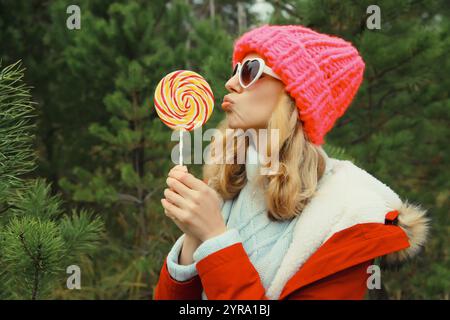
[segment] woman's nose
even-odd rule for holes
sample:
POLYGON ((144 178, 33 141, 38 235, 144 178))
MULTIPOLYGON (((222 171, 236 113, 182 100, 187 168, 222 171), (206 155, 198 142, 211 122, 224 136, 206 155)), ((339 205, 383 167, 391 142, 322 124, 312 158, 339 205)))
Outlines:
POLYGON ((230 78, 226 83, 225 85, 226 89, 230 92, 238 92, 238 93, 242 92, 243 88, 240 86, 238 78, 238 74, 236 74, 230 78))

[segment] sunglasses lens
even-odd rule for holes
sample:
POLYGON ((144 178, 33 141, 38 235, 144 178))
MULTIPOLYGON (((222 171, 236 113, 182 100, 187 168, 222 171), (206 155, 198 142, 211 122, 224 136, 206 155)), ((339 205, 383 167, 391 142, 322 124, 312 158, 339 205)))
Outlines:
POLYGON ((233 69, 232 76, 230 77, 232 77, 236 74, 238 67, 238 62, 235 66, 234 71, 233 69))
POLYGON ((258 73, 260 66, 259 61, 257 60, 247 60, 242 67, 241 76, 241 80, 246 87, 249 84, 254 80, 258 73))

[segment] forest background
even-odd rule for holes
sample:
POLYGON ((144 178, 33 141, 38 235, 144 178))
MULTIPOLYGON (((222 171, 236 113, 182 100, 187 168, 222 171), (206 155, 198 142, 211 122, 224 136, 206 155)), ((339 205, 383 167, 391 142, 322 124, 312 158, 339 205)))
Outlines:
MULTIPOLYGON (((246 31, 261 24, 299 24, 352 41, 367 64, 363 83, 349 110, 327 136, 325 148, 333 157, 350 159, 388 185, 402 197, 427 209, 432 222, 431 237, 420 255, 398 269, 382 269, 383 293, 371 292, 368 298, 413 299, 448 299, 450 290, 449 229, 449 142, 449 68, 450 30, 448 1, 385 0, 381 1, 296 0, 236 1, 227 0, 77 1, 10 1, 0 0, 0 198, 0 299, 151 299, 163 260, 181 232, 164 214, 160 202, 167 174, 172 166, 170 151, 176 142, 171 141, 171 132, 158 118, 153 106, 153 93, 160 79, 172 70, 189 69, 202 74, 211 85, 215 96, 215 111, 203 129, 214 128, 224 116, 220 104, 226 92, 224 85, 231 73, 231 57, 234 40, 246 31), (66 267, 78 265, 82 273, 81 290, 68 290, 66 267), (67 8, 74 3, 81 9, 81 29, 67 28, 67 8), (375 4, 380 8, 381 29, 368 28, 368 7, 375 4)), ((189 170, 200 178, 202 165, 189 165, 189 170)))

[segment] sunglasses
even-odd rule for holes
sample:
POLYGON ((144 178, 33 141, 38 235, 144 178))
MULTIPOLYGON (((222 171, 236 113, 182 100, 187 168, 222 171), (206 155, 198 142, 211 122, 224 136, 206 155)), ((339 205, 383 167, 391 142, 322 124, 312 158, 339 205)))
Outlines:
POLYGON ((232 77, 238 72, 238 77, 241 87, 246 88, 250 87, 254 83, 260 78, 263 73, 267 74, 279 80, 281 80, 279 76, 275 74, 273 70, 265 64, 264 60, 260 58, 254 58, 245 61, 242 65, 239 61, 233 70, 232 77))

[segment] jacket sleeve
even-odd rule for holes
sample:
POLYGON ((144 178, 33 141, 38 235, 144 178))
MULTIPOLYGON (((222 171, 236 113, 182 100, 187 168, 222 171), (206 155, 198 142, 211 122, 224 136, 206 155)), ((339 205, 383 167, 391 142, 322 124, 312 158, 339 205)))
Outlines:
POLYGON ((201 282, 199 276, 197 275, 186 281, 180 281, 176 280, 170 276, 167 266, 167 258, 166 258, 161 269, 159 279, 154 292, 154 300, 201 300, 202 288, 201 282))
POLYGON ((155 290, 154 299, 168 299, 172 300, 195 299, 201 299, 201 294, 203 289, 198 274, 196 267, 196 262, 219 250, 241 241, 238 230, 231 228, 224 233, 203 242, 196 250, 193 254, 193 258, 195 262, 189 265, 182 265, 178 264, 178 259, 184 239, 184 234, 176 241, 165 260, 161 271, 159 280, 155 290))
POLYGON ((180 236, 172 247, 163 264, 160 274, 158 282, 155 289, 154 296, 154 300, 200 300, 201 298, 202 286, 194 263, 187 265, 181 265, 178 263, 179 255, 181 251, 185 235, 180 236))
POLYGON ((209 300, 263 300, 268 298, 265 295, 265 289, 262 284, 261 280, 257 271, 251 262, 241 242, 237 242, 208 255, 197 262, 197 270, 202 282, 205 293, 209 300))

